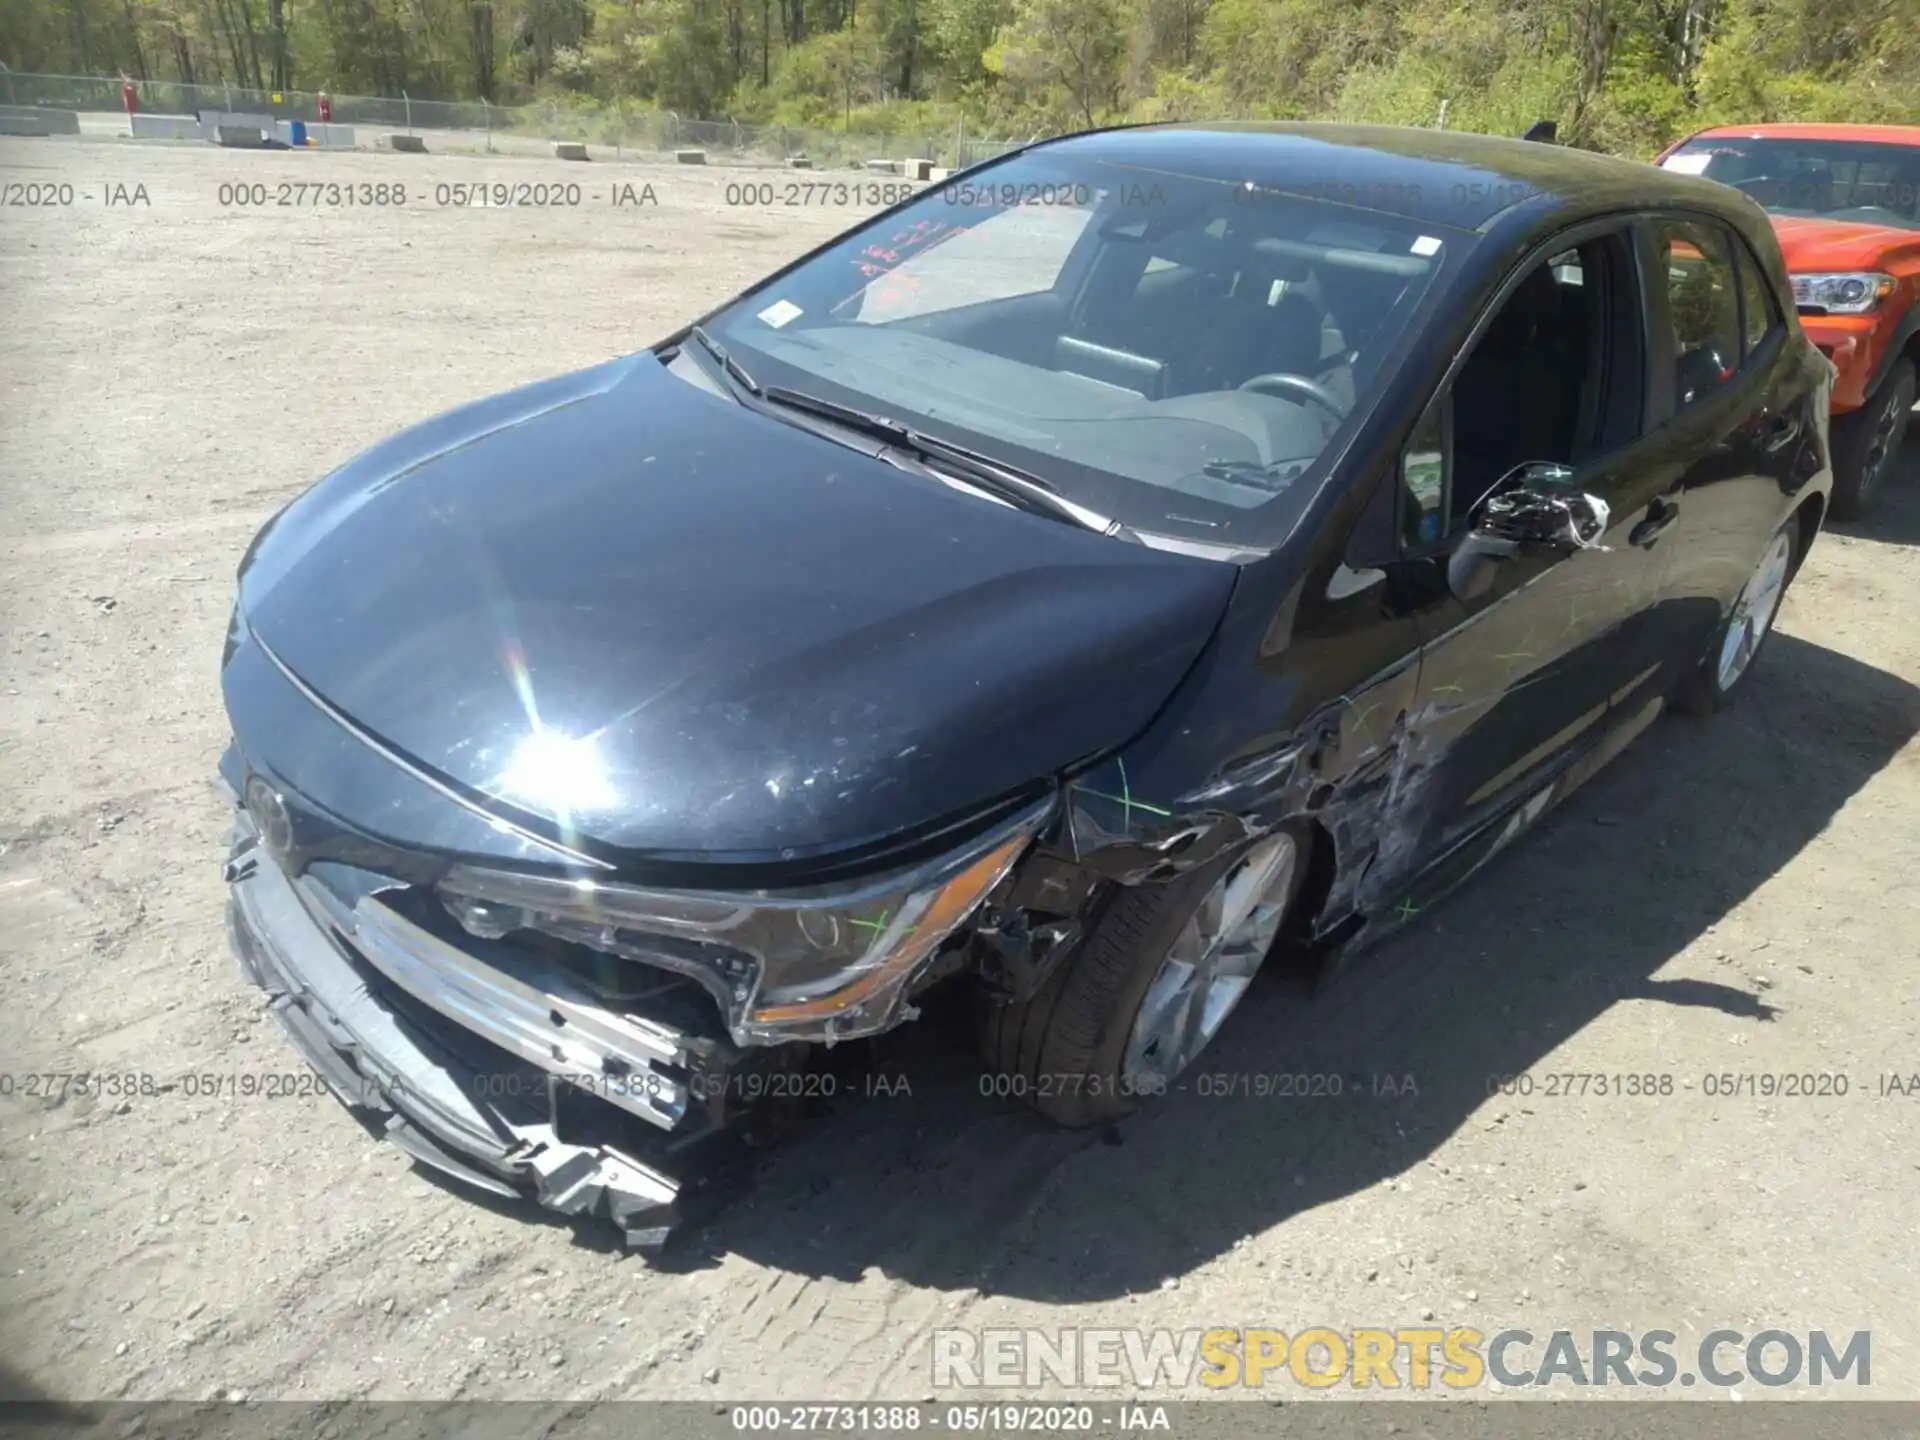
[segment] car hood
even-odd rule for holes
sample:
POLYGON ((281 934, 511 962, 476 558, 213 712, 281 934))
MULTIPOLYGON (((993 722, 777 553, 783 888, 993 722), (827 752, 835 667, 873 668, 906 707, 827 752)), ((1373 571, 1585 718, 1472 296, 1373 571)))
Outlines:
POLYGON ((1905 228, 1870 225, 1802 217, 1774 216, 1772 222, 1790 271, 1804 272, 1863 270, 1883 268, 1894 256, 1920 256, 1920 231, 1905 228))
POLYGON ((674 377, 646 352, 469 405, 376 445, 297 499, 256 540, 241 568, 241 608, 251 631, 288 673, 402 759, 577 844, 680 859, 781 860, 870 845, 946 820, 1125 741, 1148 723, 1206 644, 1233 588, 1233 566, 1152 550, 983 500, 747 409, 674 377))

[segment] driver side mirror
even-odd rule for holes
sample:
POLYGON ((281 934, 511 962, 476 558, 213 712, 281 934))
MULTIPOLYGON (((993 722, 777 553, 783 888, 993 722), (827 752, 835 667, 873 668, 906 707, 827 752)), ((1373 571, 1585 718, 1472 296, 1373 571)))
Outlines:
POLYGON ((1571 553, 1578 549, 1597 548, 1610 520, 1608 503, 1573 486, 1571 468, 1548 462, 1531 462, 1508 473, 1481 502, 1473 524, 1448 558, 1448 585, 1456 597, 1465 600, 1475 598, 1491 586, 1497 564, 1526 552, 1571 553))

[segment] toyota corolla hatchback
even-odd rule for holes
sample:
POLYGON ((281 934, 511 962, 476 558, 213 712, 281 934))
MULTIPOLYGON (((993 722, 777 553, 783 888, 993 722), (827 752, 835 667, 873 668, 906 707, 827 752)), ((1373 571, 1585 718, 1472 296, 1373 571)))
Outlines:
POLYGON ((1825 419, 1834 370, 1802 334, 1775 236, 1758 206, 1719 184, 1538 144, 1424 131, 1303 125, 1133 128, 1042 143, 918 193, 646 351, 467 406, 377 444, 286 507, 248 549, 221 673, 234 740, 220 767, 239 809, 229 878, 233 943, 294 1041, 340 1096, 421 1161, 485 1189, 611 1220, 644 1249, 673 1225, 686 1148, 806 1089, 824 1046, 905 1025, 932 1003, 978 1004, 995 1084, 1067 1125, 1108 1121, 1176 1086, 1265 964, 1338 955, 1400 923, 1490 857, 1672 705, 1713 711, 1746 679, 1832 488, 1825 419))

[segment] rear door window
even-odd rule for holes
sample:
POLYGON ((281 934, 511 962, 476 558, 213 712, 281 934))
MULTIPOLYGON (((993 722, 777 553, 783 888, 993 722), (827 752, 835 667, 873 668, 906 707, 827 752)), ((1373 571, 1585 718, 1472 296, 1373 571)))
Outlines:
POLYGON ((1733 379, 1739 367, 1743 340, 1738 282, 1727 235, 1718 226, 1703 222, 1662 219, 1654 222, 1654 233, 1664 265, 1672 333, 1676 407, 1682 408, 1705 399, 1733 379))
POLYGON ((1762 346, 1782 324, 1781 315, 1758 259, 1744 242, 1739 242, 1737 251, 1739 260, 1741 320, 1746 354, 1750 355, 1762 346))

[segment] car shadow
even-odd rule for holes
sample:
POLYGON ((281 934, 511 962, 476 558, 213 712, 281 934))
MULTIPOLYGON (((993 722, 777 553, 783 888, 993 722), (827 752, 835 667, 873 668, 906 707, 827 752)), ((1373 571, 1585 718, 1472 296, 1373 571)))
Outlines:
POLYGON ((985 1290, 1051 1302, 1084 1302, 1152 1289, 1298 1213, 1375 1186, 1421 1160, 1488 1105, 1490 1078, 1536 1070, 1551 1050, 1616 1004, 1630 999, 1716 1009, 1741 1025, 1766 1026, 1777 1009, 1748 979, 1758 962, 1733 956, 1714 980, 1660 978, 1658 971, 1791 860, 1920 729, 1920 687, 1785 633, 1772 637, 1737 705, 1709 722, 1666 719, 1478 877, 1383 945, 1354 959, 1308 997, 1296 980, 1263 982, 1176 1092, 1105 1132, 1060 1132, 989 1090, 959 1016, 924 1020, 875 1042, 871 1071, 847 1070, 836 1115, 743 1167, 721 1191, 729 1203, 677 1235, 661 1262, 671 1269, 700 1268, 729 1253, 806 1275, 856 1279, 870 1268, 923 1287, 985 1290), (1256 1078, 1276 1073, 1339 1076, 1340 1097, 1279 1099, 1256 1078), (1122 1147, 1124 1164, 1082 1153, 1102 1144, 1122 1147))

